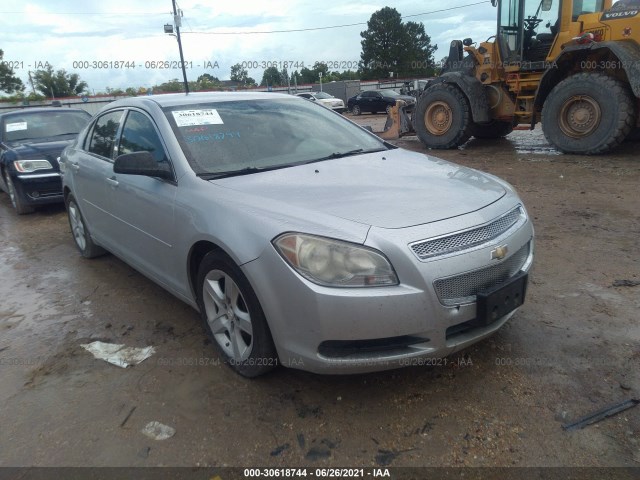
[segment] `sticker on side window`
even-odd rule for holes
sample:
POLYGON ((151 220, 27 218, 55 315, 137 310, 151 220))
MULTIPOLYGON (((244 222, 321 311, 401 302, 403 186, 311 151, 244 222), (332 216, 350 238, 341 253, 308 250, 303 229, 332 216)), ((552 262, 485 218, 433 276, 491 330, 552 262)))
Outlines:
POLYGON ((224 123, 216 109, 200 109, 198 110, 185 110, 173 111, 172 113, 178 127, 192 126, 201 125, 220 124, 224 123))
POLYGON ((27 122, 17 122, 15 123, 10 123, 6 124, 6 126, 5 130, 7 133, 16 131, 27 130, 27 122))

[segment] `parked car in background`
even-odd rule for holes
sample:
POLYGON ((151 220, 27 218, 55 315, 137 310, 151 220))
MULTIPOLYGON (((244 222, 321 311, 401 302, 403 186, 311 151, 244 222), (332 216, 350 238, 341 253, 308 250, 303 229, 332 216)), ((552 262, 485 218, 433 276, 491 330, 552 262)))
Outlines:
POLYGON ((296 95, 318 103, 339 113, 345 112, 346 110, 343 100, 337 98, 325 92, 304 92, 296 94, 296 95))
POLYGON ((397 100, 404 100, 408 106, 415 105, 416 101, 415 97, 408 95, 402 95, 390 89, 384 90, 370 90, 364 91, 359 94, 348 99, 347 108, 354 115, 359 115, 365 112, 369 112, 374 114, 380 112, 384 112, 388 113, 391 107, 395 105, 397 100))
POLYGON ((92 117, 86 112, 79 109, 45 108, 31 108, 0 114, 0 188, 8 194, 14 207, 18 214, 24 214, 32 212, 35 206, 50 203, 62 202, 63 198, 59 167, 57 159, 63 150, 89 121, 92 117))
POLYGON ((506 182, 488 174, 394 146, 327 109, 294 96, 274 93, 198 93, 126 98, 108 104, 62 154, 63 188, 73 238, 83 257, 94 257, 109 250, 197 310, 222 358, 239 373, 251 378, 280 365, 321 373, 354 373, 425 364, 425 358, 446 356, 491 335, 506 322, 523 302, 534 250, 532 225, 520 198, 506 182))

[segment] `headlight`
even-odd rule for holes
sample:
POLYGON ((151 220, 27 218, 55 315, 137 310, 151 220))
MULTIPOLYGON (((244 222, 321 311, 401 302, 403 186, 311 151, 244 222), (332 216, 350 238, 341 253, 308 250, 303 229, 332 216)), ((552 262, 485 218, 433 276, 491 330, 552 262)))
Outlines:
POLYGON ((273 243, 277 250, 292 268, 308 280, 320 285, 334 287, 365 287, 398 285, 398 279, 392 266, 383 254, 372 249, 358 245, 338 240, 297 233, 288 233, 276 238, 273 243))
POLYGON ((21 173, 28 173, 32 172, 36 170, 45 169, 49 169, 53 168, 50 162, 46 160, 19 160, 14 162, 14 166, 17 171, 21 173))

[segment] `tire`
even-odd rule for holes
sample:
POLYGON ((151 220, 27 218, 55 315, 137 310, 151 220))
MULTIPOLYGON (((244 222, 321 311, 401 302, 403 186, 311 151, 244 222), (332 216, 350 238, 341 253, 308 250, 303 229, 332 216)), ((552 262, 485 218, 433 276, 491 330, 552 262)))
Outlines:
POLYGON ((470 131, 471 117, 469 104, 463 93, 455 86, 443 82, 426 89, 419 99, 413 116, 414 128, 418 136, 426 147, 436 149, 448 149, 455 148, 465 143, 470 137, 470 131))
POLYGON ((22 197, 20 192, 16 188, 8 171, 4 172, 5 181, 8 191, 9 196, 12 204, 18 215, 22 215, 26 214, 33 213, 35 209, 30 205, 26 203, 22 197))
POLYGON ((565 153, 593 155, 608 152, 622 143, 636 124, 636 99, 624 83, 602 73, 579 73, 565 79, 555 86, 545 101, 542 113, 542 126, 546 139, 556 148, 565 153))
POLYGON ((76 201, 73 195, 69 194, 65 201, 71 232, 76 246, 84 258, 94 258, 105 254, 106 252, 103 248, 95 244, 92 239, 89 231, 85 223, 76 201))
POLYGON ((387 105, 386 110, 386 114, 389 115, 391 111, 392 107, 391 105, 387 105))
POLYGON ((470 123, 470 134, 477 139, 496 139, 504 137, 511 133, 513 130, 513 126, 511 122, 507 122, 495 120, 485 124, 470 123))
POLYGON ((206 329, 227 364, 242 376, 252 378, 266 373, 278 365, 278 358, 268 325, 256 295, 248 280, 237 265, 222 251, 213 251, 205 256, 199 268, 197 282, 198 306, 206 329))
POLYGON ((358 105, 354 105, 351 109, 351 113, 355 116, 358 116, 362 114, 361 109, 358 105))

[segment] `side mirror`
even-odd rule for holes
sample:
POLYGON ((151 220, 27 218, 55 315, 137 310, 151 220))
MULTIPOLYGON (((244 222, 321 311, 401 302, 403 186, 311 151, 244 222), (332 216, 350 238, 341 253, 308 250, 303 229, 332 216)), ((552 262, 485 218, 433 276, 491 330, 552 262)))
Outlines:
POLYGON ((550 11, 552 6, 552 1, 554 0, 542 0, 541 9, 543 11, 550 11))
POLYGON ((491 3, 493 7, 496 7, 498 2, 498 0, 491 0, 491 3))
POLYGON ((147 176, 152 177, 156 177, 169 180, 173 180, 173 176, 170 171, 159 166, 150 152, 143 151, 120 155, 116 159, 114 165, 114 172, 122 174, 147 176))

